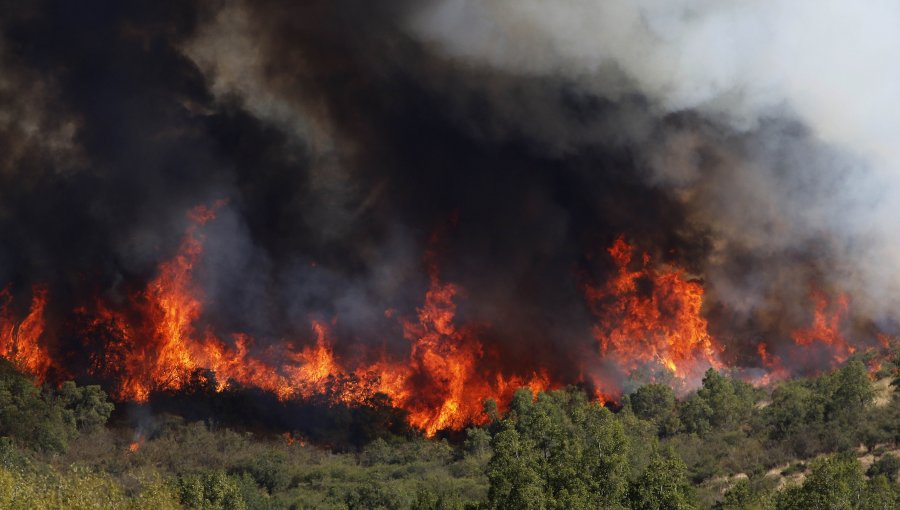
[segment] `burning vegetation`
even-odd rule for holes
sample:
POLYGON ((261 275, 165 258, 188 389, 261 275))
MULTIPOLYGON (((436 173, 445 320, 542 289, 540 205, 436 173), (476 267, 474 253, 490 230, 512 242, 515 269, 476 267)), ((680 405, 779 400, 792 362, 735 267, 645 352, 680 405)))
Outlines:
POLYGON ((900 357, 900 244, 895 233, 900 201, 900 147, 896 139, 900 86, 898 2, 531 1, 199 0, 123 2, 4 2, 0 17, 0 508, 70 508, 83 492, 105 497, 110 508, 408 508, 416 510, 622 508, 695 508, 689 488, 706 483, 703 507, 809 510, 826 507, 819 489, 848 487, 841 508, 892 508, 883 501, 863 504, 862 492, 900 495, 894 451, 900 443, 900 357), (865 481, 855 459, 810 460, 836 451, 852 456, 861 443, 879 466, 865 481), (773 486, 800 472, 809 477, 800 489, 773 486))
MULTIPOLYGON (((146 402, 154 392, 176 392, 187 387, 203 372, 214 378, 216 392, 231 387, 259 388, 284 400, 324 399, 332 404, 366 406, 381 394, 389 405, 405 411, 409 425, 431 436, 442 430, 456 430, 485 421, 484 403, 491 399, 503 408, 518 388, 526 387, 535 392, 576 384, 589 388, 600 402, 618 401, 626 378, 670 384, 682 393, 697 386, 705 370, 729 368, 721 357, 726 348, 711 335, 704 314, 704 287, 679 267, 658 264, 619 235, 606 252, 612 269, 606 282, 583 281, 584 302, 596 320, 592 331, 597 344, 590 356, 600 362, 571 367, 572 377, 558 377, 538 363, 524 371, 502 365, 503 352, 485 348, 483 337, 490 333, 490 325, 459 321, 458 306, 464 295, 460 286, 440 279, 437 254, 432 248, 424 256, 429 285, 414 315, 404 316, 389 308, 384 317, 398 321, 408 349, 404 357, 381 352, 372 359, 338 356, 331 328, 341 319, 310 320, 310 338, 292 339, 262 347, 247 333, 235 332, 225 335, 202 323, 205 297, 194 278, 204 254, 204 228, 226 204, 219 201, 211 206, 197 206, 188 213, 189 224, 176 255, 161 264, 149 284, 133 293, 124 305, 117 307, 100 299, 73 311, 83 344, 91 349, 88 377, 105 383, 118 401, 146 402)), ((57 374, 71 373, 64 360, 52 355, 53 338, 45 332, 45 309, 50 298, 47 288, 39 284, 33 288, 31 304, 21 318, 17 318, 9 290, 0 292, 0 353, 39 381, 47 379, 51 366, 57 374)), ((832 306, 824 292, 812 292, 812 323, 793 332, 791 338, 798 349, 815 343, 826 350, 833 365, 842 362, 857 349, 844 338, 849 300, 840 295, 832 306)), ((761 385, 790 375, 781 358, 770 353, 766 343, 760 341, 754 381, 761 385)), ((136 450, 141 442, 137 441, 128 448, 136 450)))

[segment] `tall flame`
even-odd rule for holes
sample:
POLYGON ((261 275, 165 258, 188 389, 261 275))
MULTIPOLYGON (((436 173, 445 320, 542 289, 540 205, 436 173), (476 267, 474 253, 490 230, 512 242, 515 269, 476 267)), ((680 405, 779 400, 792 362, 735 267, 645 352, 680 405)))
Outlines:
POLYGON ((821 343, 829 348, 835 361, 839 363, 844 361, 855 352, 855 348, 848 344, 841 330, 841 324, 847 314, 849 307, 849 298, 843 294, 838 296, 834 305, 830 306, 829 300, 826 294, 815 289, 811 294, 811 299, 814 305, 813 320, 810 327, 795 331, 792 336, 795 343, 801 346, 808 346, 814 343, 821 343))
POLYGON ((677 268, 658 269, 652 264, 648 254, 643 254, 637 266, 633 268, 634 248, 620 236, 608 250, 617 271, 605 284, 599 286, 585 285, 585 295, 591 309, 597 320, 593 333, 599 344, 601 356, 615 359, 619 365, 627 370, 634 370, 643 364, 654 363, 666 369, 678 379, 697 377, 710 367, 721 367, 718 356, 721 349, 709 334, 707 321, 702 315, 704 289, 701 284, 685 278, 684 271, 677 268))
MULTIPOLYGON (((409 423, 431 437, 442 430, 484 422, 483 401, 493 398, 502 407, 519 387, 527 386, 536 392, 561 385, 543 369, 501 369, 500 353, 485 349, 480 335, 488 326, 459 320, 458 300, 464 291, 456 284, 440 280, 436 253, 429 249, 425 258, 429 285, 423 301, 412 316, 401 316, 391 309, 384 314, 390 320, 397 320, 408 346, 408 354, 390 356, 383 352, 374 362, 361 356, 345 360, 335 352, 330 328, 338 321, 311 320, 309 345, 287 339, 262 348, 251 336, 238 331, 222 338, 210 327, 201 327, 205 296, 195 279, 203 253, 203 226, 214 219, 222 203, 192 209, 188 215, 191 222, 174 257, 160 264, 156 276, 123 306, 114 307, 102 301, 76 309, 86 342, 98 340, 103 347, 90 350, 90 374, 113 383, 113 394, 121 400, 146 401, 154 391, 178 390, 195 383, 216 381, 213 390, 222 391, 232 384, 262 388, 285 400, 323 396, 331 404, 366 405, 378 394, 386 396, 391 404, 408 412, 409 423)), ((593 331, 600 360, 612 360, 626 374, 650 365, 680 383, 696 383, 708 367, 720 368, 722 348, 710 334, 703 313, 704 288, 677 267, 655 265, 647 253, 638 257, 635 248, 619 236, 608 250, 615 272, 602 284, 585 283, 584 295, 595 320, 593 331)), ((42 381, 53 364, 46 348, 44 313, 49 290, 35 285, 29 310, 20 320, 14 315, 10 290, 0 290, 0 354, 42 381)), ((841 332, 850 302, 842 295, 832 305, 824 293, 813 292, 813 323, 792 333, 796 346, 823 345, 838 363, 854 352, 841 332)), ((769 352, 769 344, 760 340, 756 351, 766 373, 756 381, 763 384, 789 374, 780 357, 769 352)), ((616 397, 621 390, 613 373, 591 374, 597 399, 602 402, 616 397)))
POLYGON ((510 381, 498 373, 493 379, 484 376, 478 364, 484 354, 474 326, 457 327, 454 320, 456 313, 455 297, 460 290, 456 285, 440 282, 434 256, 429 256, 430 262, 428 266, 431 285, 426 294, 424 305, 418 309, 418 322, 403 321, 404 335, 411 343, 410 366, 422 384, 429 388, 428 392, 420 393, 406 402, 411 424, 422 429, 430 436, 442 429, 449 428, 459 429, 467 424, 484 420, 482 404, 485 399, 504 400, 520 387, 527 386, 534 391, 545 389, 549 384, 546 377, 534 374, 527 380, 517 377, 510 381))
POLYGON ((41 345, 40 341, 45 329, 44 310, 47 303, 48 292, 46 288, 38 285, 32 288, 32 299, 30 308, 26 316, 20 321, 15 320, 11 309, 12 303, 12 296, 8 289, 0 290, 0 355, 16 364, 20 368, 42 381, 51 365, 51 360, 47 353, 46 348, 41 345))
POLYGON ((482 402, 489 397, 504 402, 520 386, 529 386, 536 391, 550 386, 546 374, 533 374, 523 377, 488 370, 486 376, 481 365, 484 354, 474 326, 455 324, 457 285, 440 281, 432 253, 427 257, 430 287, 414 319, 398 318, 411 350, 407 359, 381 359, 373 363, 346 367, 334 354, 327 323, 311 321, 316 343, 293 351, 286 342, 258 353, 252 337, 242 333, 233 334, 230 342, 223 341, 210 330, 198 331, 195 326, 203 312, 203 295, 192 279, 203 250, 203 240, 198 228, 215 218, 216 207, 198 207, 189 213, 192 222, 175 257, 161 264, 158 274, 136 298, 140 320, 136 323, 100 304, 96 307, 98 316, 88 323, 93 327, 102 324, 117 331, 116 339, 107 346, 108 359, 94 362, 96 373, 115 373, 120 385, 117 395, 121 399, 145 401, 153 391, 183 388, 198 369, 209 369, 217 375, 217 389, 222 390, 231 381, 272 391, 282 399, 328 394, 336 402, 361 405, 378 392, 387 395, 393 404, 408 411, 410 423, 430 436, 443 429, 461 427, 468 423, 483 421, 482 402))

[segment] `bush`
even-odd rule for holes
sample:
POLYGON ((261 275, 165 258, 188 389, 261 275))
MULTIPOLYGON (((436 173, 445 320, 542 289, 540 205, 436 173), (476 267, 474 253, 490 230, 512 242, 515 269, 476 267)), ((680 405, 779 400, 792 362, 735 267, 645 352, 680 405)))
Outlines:
POLYGON ((896 482, 898 471, 900 471, 900 458, 892 454, 886 454, 870 466, 866 473, 867 476, 873 478, 879 475, 883 475, 892 482, 896 482))
POLYGON ((675 409, 675 398, 673 390, 669 386, 658 384, 649 384, 640 387, 637 391, 630 396, 630 401, 634 414, 639 418, 660 424, 672 414, 675 409))
POLYGON ((204 473, 186 475, 178 479, 176 484, 180 502, 187 508, 193 510, 246 510, 246 505, 242 498, 239 483, 233 478, 220 471, 212 471, 204 473))
POLYGON ((291 476, 287 469, 286 461, 283 455, 279 453, 267 453, 239 463, 229 470, 230 474, 240 475, 245 474, 249 476, 258 486, 266 490, 269 494, 286 489, 291 481, 291 476))
POLYGON ((31 380, 19 372, 6 360, 0 358, 0 436, 8 436, 18 443, 35 450, 54 452, 63 452, 76 433, 74 424, 67 420, 63 408, 55 404, 52 399, 45 398, 31 380))

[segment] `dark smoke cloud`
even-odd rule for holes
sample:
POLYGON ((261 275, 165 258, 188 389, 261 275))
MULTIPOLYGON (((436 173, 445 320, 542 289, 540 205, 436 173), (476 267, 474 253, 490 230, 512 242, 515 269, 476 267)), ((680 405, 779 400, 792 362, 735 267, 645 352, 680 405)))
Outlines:
MULTIPOLYGON (((0 158, 0 275, 23 295, 34 281, 50 284, 58 328, 65 324, 67 311, 98 294, 120 301, 154 275, 156 266, 176 253, 191 206, 227 200, 217 220, 204 229, 206 249, 199 275, 208 303, 204 319, 221 331, 245 331, 262 341, 309 341, 309 320, 337 318, 338 351, 357 354, 360 345, 382 345, 401 353, 407 349, 396 320, 385 317, 386 308, 411 316, 428 284, 422 255, 435 249, 442 278, 465 288, 460 318, 489 324, 484 341, 513 367, 545 366, 573 382, 587 352, 597 352, 577 274, 589 274, 601 281, 610 267, 602 253, 622 233, 661 261, 679 264, 708 283, 711 315, 744 363, 756 363, 744 350, 762 334, 782 339, 787 330, 805 322, 809 284, 855 292, 853 298, 868 305, 879 298, 857 292, 872 276, 856 270, 854 255, 877 239, 842 235, 862 221, 859 215, 832 229, 842 210, 859 211, 862 188, 841 192, 861 165, 816 136, 798 115, 748 114, 751 110, 659 91, 650 61, 635 71, 619 54, 596 63, 587 49, 571 55, 550 43, 563 27, 537 27, 523 36, 501 23, 499 36, 478 23, 463 31, 445 2, 318 1, 266 2, 43 2, 6 20, 0 45, 1 146, 9 147, 0 158)), ((522 14, 532 21, 543 9, 532 5, 522 14)), ((503 4, 484 16, 509 15, 503 4)))

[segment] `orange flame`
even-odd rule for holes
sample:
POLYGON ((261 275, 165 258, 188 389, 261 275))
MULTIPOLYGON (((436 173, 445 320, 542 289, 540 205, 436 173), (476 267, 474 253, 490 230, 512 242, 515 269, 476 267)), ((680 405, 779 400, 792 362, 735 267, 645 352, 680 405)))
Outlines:
POLYGON ((652 265, 649 255, 644 253, 636 270, 632 268, 634 248, 619 236, 608 250, 618 272, 604 285, 597 287, 585 284, 585 294, 591 309, 598 321, 593 331, 603 357, 612 357, 624 368, 630 371, 648 363, 654 363, 666 369, 678 379, 697 378, 708 368, 721 366, 718 356, 721 349, 709 334, 707 321, 702 315, 704 289, 701 284, 685 279, 683 270, 676 268, 661 270, 652 265))
MULTIPOLYGON (((391 404, 408 412, 409 422, 430 437, 445 429, 458 429, 472 423, 484 423, 483 401, 494 398, 503 407, 519 387, 527 387, 536 392, 560 386, 544 369, 503 372, 498 353, 485 349, 480 336, 486 326, 459 320, 457 302, 463 291, 457 284, 441 281, 434 251, 428 250, 425 259, 429 285, 421 305, 410 318, 390 308, 384 318, 398 321, 409 347, 408 355, 343 358, 335 353, 328 322, 311 321, 312 344, 301 347, 287 340, 262 349, 251 336, 239 332, 221 338, 210 328, 200 328, 204 305, 203 291, 194 281, 203 252, 203 226, 214 219, 221 202, 209 207, 196 207, 187 214, 191 221, 175 257, 160 264, 157 275, 120 310, 101 302, 75 310, 85 328, 85 338, 101 338, 103 349, 92 349, 90 372, 115 383, 114 395, 121 400, 146 401, 154 391, 177 390, 196 383, 212 382, 203 371, 215 373, 213 390, 221 392, 233 384, 270 390, 281 399, 323 397, 332 404, 368 405, 378 393, 387 396, 391 404)), ((585 297, 596 322, 592 330, 602 359, 611 359, 628 373, 650 365, 681 384, 697 382, 707 367, 721 368, 721 346, 711 337, 703 312, 704 286, 689 279, 681 268, 654 265, 647 253, 636 259, 635 249, 620 236, 608 250, 616 271, 603 285, 584 284, 585 297)), ((44 336, 44 311, 48 297, 47 288, 35 286, 29 311, 21 321, 14 318, 10 291, 0 291, 0 354, 42 380, 52 365, 44 336)), ((811 326, 793 333, 795 344, 802 346, 818 343, 829 347, 836 361, 842 361, 855 351, 842 336, 841 323, 850 303, 843 295, 832 306, 823 293, 813 293, 814 314, 811 326)), ((759 342, 757 352, 767 371, 758 384, 788 376, 780 357, 768 353, 767 343, 759 342)), ((613 373, 592 374, 596 398, 602 403, 616 399, 621 391, 613 373)), ((140 448, 142 437, 129 445, 129 452, 140 448)), ((289 444, 303 441, 288 434, 283 437, 289 444)))
POLYGON ((32 292, 32 300, 30 308, 24 319, 18 322, 13 318, 11 309, 12 297, 8 289, 0 290, 0 355, 11 361, 22 370, 32 375, 39 380, 43 380, 52 363, 45 348, 40 343, 45 328, 44 315, 48 292, 44 286, 34 286, 32 292))
POLYGON ((795 331, 792 336, 795 343, 801 346, 808 346, 816 342, 823 344, 829 348, 836 363, 845 362, 849 356, 855 352, 855 348, 848 344, 841 331, 841 324, 849 309, 849 299, 844 293, 838 296, 834 305, 831 307, 826 293, 816 290, 811 293, 811 299, 814 305, 814 311, 812 325, 808 328, 795 331))
POLYGON ((767 345, 761 341, 757 346, 757 352, 763 365, 768 371, 764 374, 754 379, 752 383, 757 386, 765 386, 774 382, 786 379, 790 374, 786 367, 785 368, 780 357, 769 353, 767 345))

